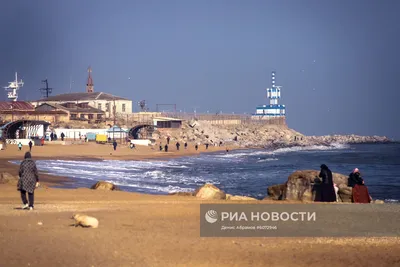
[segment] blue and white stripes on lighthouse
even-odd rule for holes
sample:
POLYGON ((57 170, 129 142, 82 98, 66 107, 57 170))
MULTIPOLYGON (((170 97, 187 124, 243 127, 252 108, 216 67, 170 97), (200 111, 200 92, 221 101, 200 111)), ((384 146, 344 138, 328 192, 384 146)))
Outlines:
POLYGON ((274 117, 278 116, 278 117, 286 115, 285 108, 286 110, 285 105, 279 105, 277 100, 281 98, 281 86, 276 86, 275 83, 275 71, 273 71, 271 77, 272 86, 271 88, 267 88, 267 97, 269 100, 269 105, 264 105, 257 107, 255 115, 259 116, 274 117))

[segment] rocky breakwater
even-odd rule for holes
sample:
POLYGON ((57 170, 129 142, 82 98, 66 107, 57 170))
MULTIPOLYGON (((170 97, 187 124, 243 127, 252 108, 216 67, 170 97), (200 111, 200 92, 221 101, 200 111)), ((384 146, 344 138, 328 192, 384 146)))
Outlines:
MULTIPOLYGON (((318 179, 319 171, 315 170, 299 170, 292 173, 284 184, 275 185, 268 187, 267 191, 268 197, 265 199, 282 200, 294 200, 299 201, 310 202, 314 201, 318 198, 317 181, 321 179, 319 177, 318 179)), ((339 189, 337 202, 351 202, 352 188, 348 186, 348 176, 338 173, 333 173, 333 180, 339 189)), ((382 203, 382 200, 375 200, 374 203, 382 203)))
POLYGON ((279 125, 255 124, 249 123, 234 125, 213 125, 205 121, 192 121, 183 123, 183 124, 181 129, 164 129, 156 132, 153 137, 157 139, 165 140, 169 135, 172 142, 189 142, 201 144, 217 145, 221 142, 225 145, 245 148, 254 147, 263 147, 270 146, 274 144, 292 144, 295 137, 304 138, 306 137, 302 134, 283 125, 279 125))
POLYGON ((392 140, 384 136, 370 136, 348 135, 327 135, 325 136, 308 136, 304 139, 306 143, 315 144, 329 144, 333 143, 346 144, 369 143, 387 143, 392 142, 392 140))

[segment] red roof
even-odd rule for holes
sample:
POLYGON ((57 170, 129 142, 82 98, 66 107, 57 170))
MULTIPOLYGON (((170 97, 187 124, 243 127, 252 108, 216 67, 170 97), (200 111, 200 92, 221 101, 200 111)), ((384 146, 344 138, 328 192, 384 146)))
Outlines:
POLYGON ((34 108, 32 104, 28 102, 22 101, 0 101, 0 110, 34 110, 34 108))

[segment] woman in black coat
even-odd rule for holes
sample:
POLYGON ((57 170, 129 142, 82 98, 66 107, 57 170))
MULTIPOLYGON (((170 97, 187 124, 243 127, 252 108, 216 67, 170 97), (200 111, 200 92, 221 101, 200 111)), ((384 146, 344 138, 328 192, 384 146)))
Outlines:
POLYGON ((320 197, 320 201, 323 202, 336 202, 336 194, 334 189, 333 176, 331 170, 324 164, 320 165, 321 170, 319 175, 322 179, 322 183, 320 185, 320 193, 321 193, 320 197))
POLYGON ((37 168, 35 162, 32 160, 30 152, 26 152, 23 160, 20 165, 19 174, 19 179, 17 187, 21 193, 21 197, 23 204, 23 209, 33 210, 34 206, 34 191, 39 185, 39 180, 37 168), (29 201, 29 205, 26 197, 26 193, 28 193, 29 201))

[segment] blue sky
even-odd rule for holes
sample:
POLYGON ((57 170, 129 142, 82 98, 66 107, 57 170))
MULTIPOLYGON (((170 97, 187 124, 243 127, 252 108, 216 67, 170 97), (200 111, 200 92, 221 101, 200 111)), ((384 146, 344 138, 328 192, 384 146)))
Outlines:
MULTIPOLYGON (((95 91, 104 91, 134 100, 134 110, 138 110, 137 102, 145 98, 151 110, 155 110, 156 104, 176 104, 178 110, 203 112, 252 113, 257 105, 267 104, 265 88, 270 87, 272 70, 276 71, 278 85, 282 85, 282 104, 287 105, 287 121, 289 126, 305 134, 313 135, 353 133, 367 135, 385 135, 399 140, 400 108, 398 104, 400 77, 400 44, 399 1, 342 0, 330 1, 324 0, 236 1, 210 0, 196 1, 138 1, 16 0, 3 0, 0 4, 0 86, 6 86, 17 70, 26 84, 20 92, 20 100, 32 100, 40 98, 41 80, 47 78, 54 94, 70 92, 70 79, 72 78, 72 92, 84 92, 88 65, 92 66, 95 91)), ((2 93, 0 99, 5 100, 6 94, 2 93)))

